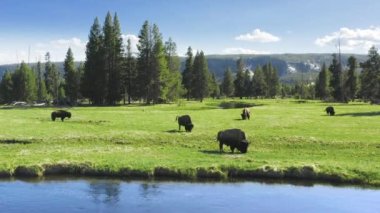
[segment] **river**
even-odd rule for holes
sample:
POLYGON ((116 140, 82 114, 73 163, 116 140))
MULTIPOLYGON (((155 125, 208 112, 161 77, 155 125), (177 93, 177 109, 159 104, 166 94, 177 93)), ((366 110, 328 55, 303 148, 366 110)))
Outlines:
POLYGON ((328 185, 313 184, 307 185, 298 185, 288 184, 251 182, 215 183, 208 182, 202 183, 159 181, 127 181, 108 179, 59 179, 57 180, 31 181, 13 180, 0 180, 0 212, 8 213, 19 212, 119 212, 187 212, 197 213, 204 212, 309 212, 380 212, 380 189, 368 189, 349 186, 339 187, 328 185))

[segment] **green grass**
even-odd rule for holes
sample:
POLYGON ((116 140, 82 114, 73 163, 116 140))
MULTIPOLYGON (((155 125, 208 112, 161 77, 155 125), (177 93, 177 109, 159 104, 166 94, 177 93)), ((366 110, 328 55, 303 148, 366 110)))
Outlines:
MULTIPOLYGON (((224 179, 228 177, 247 178, 255 177, 294 178, 347 182, 375 185, 380 185, 380 106, 356 102, 348 104, 333 104, 337 115, 332 117, 326 116, 324 109, 328 104, 316 101, 301 103, 296 100, 280 100, 242 100, 248 104, 254 105, 251 109, 252 116, 250 121, 240 121, 241 108, 233 108, 233 104, 220 103, 234 100, 207 100, 203 103, 182 101, 180 104, 144 106, 96 107, 78 107, 70 109, 72 118, 63 122, 50 120, 50 113, 55 109, 49 108, 15 109, 0 109, 0 176, 36 176, 54 174, 71 174, 151 177, 158 176, 185 178, 209 178, 224 179), (231 128, 239 128, 246 132, 251 145, 246 154, 230 154, 229 147, 224 147, 225 153, 220 155, 216 135, 218 131, 231 128), (174 117, 189 113, 195 126, 192 133, 180 132, 174 117), (230 106, 226 110, 219 106, 230 106)), ((242 102, 236 98, 234 102, 242 102)))

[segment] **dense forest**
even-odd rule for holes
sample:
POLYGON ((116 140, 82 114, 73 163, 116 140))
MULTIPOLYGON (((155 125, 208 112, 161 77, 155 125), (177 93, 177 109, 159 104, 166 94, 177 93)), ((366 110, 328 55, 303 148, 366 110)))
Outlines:
MULTIPOLYGON (((206 57, 203 51, 194 52, 190 46, 183 60, 177 55, 176 44, 170 37, 165 42, 157 25, 145 20, 139 32, 138 53, 132 53, 130 40, 123 42, 119 20, 117 14, 108 13, 102 26, 96 17, 90 29, 86 51, 86 58, 84 63, 75 63, 74 56, 69 47, 63 65, 63 73, 58 66, 50 61, 50 52, 46 53, 44 62, 39 62, 32 67, 23 62, 12 69, 3 73, 0 84, 0 102, 6 104, 17 101, 75 105, 86 102, 95 105, 106 105, 129 104, 133 102, 154 103, 167 103, 182 98, 202 101, 204 98, 211 97, 265 98, 288 97, 344 102, 360 99, 374 103, 380 103, 380 57, 375 46, 370 49, 366 58, 352 56, 332 54, 329 61, 321 57, 322 67, 311 63, 293 63, 294 67, 290 67, 280 59, 267 56, 253 57, 241 56, 233 60, 226 60, 221 74, 221 66, 214 62, 221 56, 212 56, 206 57), (294 78, 291 82, 281 78, 288 74, 289 69, 296 69, 301 70, 301 78, 294 78), (317 76, 312 78, 302 71, 309 69, 314 69, 317 76)), ((288 61, 292 55, 285 55, 288 61)))

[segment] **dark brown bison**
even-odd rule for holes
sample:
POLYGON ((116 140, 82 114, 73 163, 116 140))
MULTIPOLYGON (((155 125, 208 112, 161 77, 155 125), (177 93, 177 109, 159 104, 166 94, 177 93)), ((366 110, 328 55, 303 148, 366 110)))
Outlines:
POLYGON ((191 132, 194 126, 192 123, 191 119, 189 115, 185 115, 181 116, 177 116, 176 119, 178 122, 179 127, 179 131, 181 130, 181 126, 184 126, 186 131, 187 132, 191 132))
POLYGON ((249 144, 243 131, 239 129, 227 129, 229 130, 219 131, 217 135, 217 140, 219 141, 219 145, 220 151, 221 153, 223 150, 223 144, 229 146, 233 154, 235 148, 237 149, 242 153, 246 153, 248 148, 249 144))
POLYGON ((332 106, 328 106, 328 108, 327 106, 325 110, 328 115, 333 116, 335 115, 335 112, 333 107, 332 106))
POLYGON ((55 111, 51 113, 51 117, 52 121, 55 121, 56 118, 61 118, 62 123, 66 117, 69 118, 71 118, 71 113, 67 111, 63 110, 58 110, 56 111, 55 111))
POLYGON ((248 119, 249 121, 250 117, 250 112, 249 108, 244 108, 241 115, 242 119, 244 120, 248 119))

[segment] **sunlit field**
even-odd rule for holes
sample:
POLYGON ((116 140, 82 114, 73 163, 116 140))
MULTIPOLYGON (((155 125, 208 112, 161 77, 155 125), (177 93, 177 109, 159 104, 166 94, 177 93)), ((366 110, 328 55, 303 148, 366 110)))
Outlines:
POLYGON ((380 185, 380 106, 357 102, 346 104, 323 103, 316 101, 300 101, 291 99, 279 100, 241 100, 237 99, 215 100, 208 99, 202 103, 182 101, 172 104, 144 106, 138 105, 110 107, 76 107, 69 109, 73 117, 62 122, 58 118, 54 123, 49 116, 54 108, 26 108, 0 109, 0 176, 39 176, 53 174, 98 175, 130 177, 140 177, 205 178, 227 179, 232 178, 297 178, 376 185, 380 185), (246 154, 235 153, 231 155, 229 147, 224 147, 224 153, 220 154, 216 135, 218 131, 232 128, 239 128, 246 132, 250 145, 246 154), (189 114, 195 126, 191 133, 185 132, 183 126, 179 133, 175 116, 189 114), (240 113, 244 104, 251 104, 251 120, 241 120, 240 113), (324 110, 327 105, 334 105, 336 116, 327 116, 324 110))

